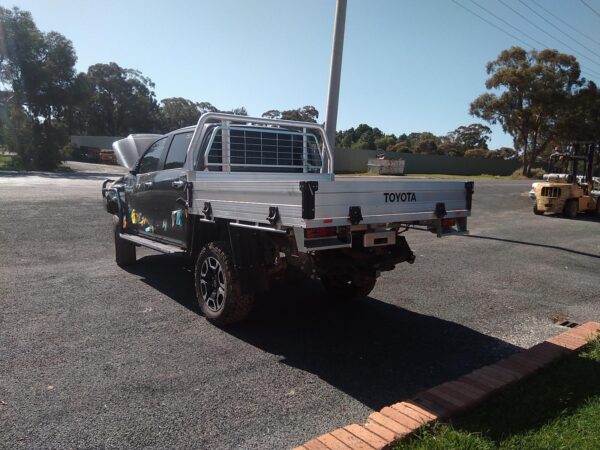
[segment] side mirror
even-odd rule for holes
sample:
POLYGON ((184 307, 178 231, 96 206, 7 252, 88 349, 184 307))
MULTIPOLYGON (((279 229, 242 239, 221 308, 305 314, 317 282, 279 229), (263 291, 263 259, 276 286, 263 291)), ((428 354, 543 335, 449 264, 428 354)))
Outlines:
POLYGON ((129 172, 130 174, 135 176, 136 174, 137 176, 137 170, 135 169, 131 169, 133 170, 129 170, 129 172))

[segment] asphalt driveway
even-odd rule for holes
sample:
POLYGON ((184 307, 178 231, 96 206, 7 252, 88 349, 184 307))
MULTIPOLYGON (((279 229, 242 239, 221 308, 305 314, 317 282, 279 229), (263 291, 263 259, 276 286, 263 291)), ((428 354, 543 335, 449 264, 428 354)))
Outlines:
POLYGON ((185 258, 139 251, 140 262, 126 271, 115 266, 109 216, 102 209, 100 191, 103 173, 0 175, 0 446, 30 448, 103 447, 288 448, 347 423, 364 420, 371 410, 389 404, 556 334, 558 328, 549 318, 556 313, 577 321, 600 320, 600 221, 584 217, 577 220, 533 216, 526 181, 477 181, 470 235, 438 239, 426 232, 410 231, 406 237, 418 258, 414 265, 404 264, 382 276, 370 297, 352 307, 332 306, 317 283, 273 290, 246 324, 231 330, 221 330, 203 320, 195 303, 190 265, 185 258))

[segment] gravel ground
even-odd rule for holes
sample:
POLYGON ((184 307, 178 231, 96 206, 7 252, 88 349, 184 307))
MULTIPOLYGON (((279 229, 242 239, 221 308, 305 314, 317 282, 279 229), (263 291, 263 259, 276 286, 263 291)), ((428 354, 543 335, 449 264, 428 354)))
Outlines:
POLYGON ((186 259, 140 251, 140 262, 126 272, 115 265, 109 215, 102 210, 100 185, 107 168, 77 167, 88 171, 74 174, 0 174, 0 308, 0 448, 144 447, 163 448, 289 448, 324 432, 355 421, 364 421, 370 411, 410 396, 421 389, 452 378, 561 331, 548 317, 558 313, 576 321, 600 320, 600 221, 582 217, 577 220, 534 216, 526 193, 530 183, 519 181, 477 181, 473 216, 470 222, 471 235, 438 239, 426 232, 410 231, 407 238, 418 258, 414 265, 403 264, 382 276, 370 297, 350 308, 332 307, 317 284, 272 291, 246 324, 225 332, 203 320, 194 301, 192 277, 186 259))

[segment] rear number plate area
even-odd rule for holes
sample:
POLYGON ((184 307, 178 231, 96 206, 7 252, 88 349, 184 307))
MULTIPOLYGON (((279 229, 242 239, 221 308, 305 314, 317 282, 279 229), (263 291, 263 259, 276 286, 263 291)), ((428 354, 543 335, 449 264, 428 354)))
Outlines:
POLYGON ((392 245, 396 243, 396 231, 385 231, 383 232, 375 232, 365 233, 364 236, 363 243, 364 247, 372 247, 392 245))

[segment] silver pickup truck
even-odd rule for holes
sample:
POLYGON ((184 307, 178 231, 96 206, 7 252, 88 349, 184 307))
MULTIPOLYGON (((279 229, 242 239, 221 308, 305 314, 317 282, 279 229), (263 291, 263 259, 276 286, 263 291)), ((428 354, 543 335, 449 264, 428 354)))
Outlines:
POLYGON ((228 325, 244 319, 253 307, 255 295, 268 289, 271 281, 301 274, 320 280, 332 298, 347 301, 369 295, 380 272, 392 270, 400 262, 414 263, 415 257, 401 233, 409 227, 420 226, 441 235, 451 232, 467 232, 467 218, 471 213, 473 182, 377 179, 360 178, 336 180, 333 170, 333 152, 321 125, 311 123, 255 118, 218 113, 208 113, 201 116, 197 125, 174 131, 166 135, 132 135, 112 145, 119 163, 130 170, 122 179, 105 181, 102 191, 107 211, 113 215, 116 262, 122 266, 136 262, 136 246, 143 246, 164 253, 186 252, 195 262, 195 287, 200 308, 207 319, 218 325, 228 325))

